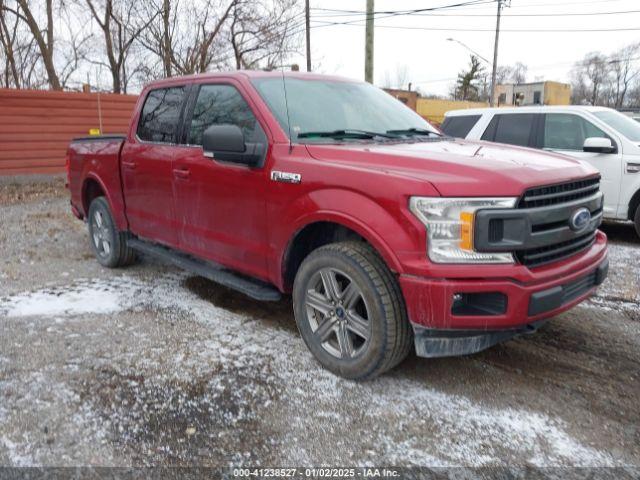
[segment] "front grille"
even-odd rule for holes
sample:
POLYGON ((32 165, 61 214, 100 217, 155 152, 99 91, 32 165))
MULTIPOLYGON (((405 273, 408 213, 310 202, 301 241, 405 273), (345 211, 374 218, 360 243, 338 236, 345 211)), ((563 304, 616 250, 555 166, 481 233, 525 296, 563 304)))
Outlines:
POLYGON ((533 208, 558 204, 589 197, 599 190, 600 177, 586 179, 572 182, 540 187, 531 188, 525 192, 518 205, 518 208, 533 208))
POLYGON ((559 260, 576 254, 592 246, 595 241, 597 231, 593 231, 587 234, 567 241, 538 248, 519 251, 515 254, 519 262, 530 267, 534 267, 559 260))
POLYGON ((474 248, 480 252, 512 252, 519 263, 531 268, 558 261, 578 254, 590 248, 596 241, 597 229, 602 220, 603 195, 599 190, 599 177, 591 177, 582 180, 547 186, 530 188, 522 196, 516 209, 480 209, 475 213, 474 248), (573 224, 574 215, 585 209, 589 211, 591 217, 586 225, 580 226, 573 224))

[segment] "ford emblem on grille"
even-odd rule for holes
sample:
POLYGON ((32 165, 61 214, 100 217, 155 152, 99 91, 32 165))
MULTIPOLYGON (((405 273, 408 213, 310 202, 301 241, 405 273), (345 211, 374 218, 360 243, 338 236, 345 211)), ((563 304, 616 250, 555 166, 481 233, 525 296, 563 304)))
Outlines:
POLYGON ((578 209, 574 211, 569 220, 569 225, 572 230, 576 231, 580 231, 584 229, 589 225, 591 218, 591 214, 588 209, 583 207, 578 209))

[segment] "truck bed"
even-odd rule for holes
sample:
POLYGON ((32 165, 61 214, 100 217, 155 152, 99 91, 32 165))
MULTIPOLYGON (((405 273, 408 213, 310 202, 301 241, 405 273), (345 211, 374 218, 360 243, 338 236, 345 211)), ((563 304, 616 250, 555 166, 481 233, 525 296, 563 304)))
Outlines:
POLYGON ((88 206, 88 200, 94 196, 97 188, 106 194, 116 216, 115 220, 119 228, 126 227, 126 220, 124 216, 124 202, 122 193, 120 171, 120 152, 126 136, 110 134, 106 135, 82 137, 73 139, 68 148, 67 154, 68 182, 71 195, 71 201, 74 211, 79 218, 86 218, 88 206))

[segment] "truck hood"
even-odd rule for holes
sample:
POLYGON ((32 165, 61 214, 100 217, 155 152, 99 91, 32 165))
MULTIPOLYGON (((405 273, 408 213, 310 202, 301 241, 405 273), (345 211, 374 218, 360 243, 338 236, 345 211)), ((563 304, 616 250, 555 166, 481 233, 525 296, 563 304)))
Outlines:
POLYGON ((349 163, 358 168, 376 169, 384 172, 428 181, 444 196, 520 196, 527 188, 570 181, 598 174, 597 170, 583 162, 561 155, 533 149, 491 143, 447 138, 415 143, 347 144, 307 144, 308 154, 319 160, 349 163))

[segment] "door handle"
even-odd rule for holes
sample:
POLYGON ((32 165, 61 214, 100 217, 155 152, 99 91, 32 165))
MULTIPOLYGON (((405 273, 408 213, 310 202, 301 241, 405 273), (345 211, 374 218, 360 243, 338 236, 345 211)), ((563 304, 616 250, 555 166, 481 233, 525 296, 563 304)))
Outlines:
POLYGON ((188 179, 190 176, 190 170, 186 168, 182 168, 180 169, 174 169, 173 171, 176 178, 184 179, 188 179))
POLYGON ((131 162, 123 161, 121 162, 123 166, 124 167, 130 170, 135 170, 137 166, 137 163, 135 162, 131 162))

